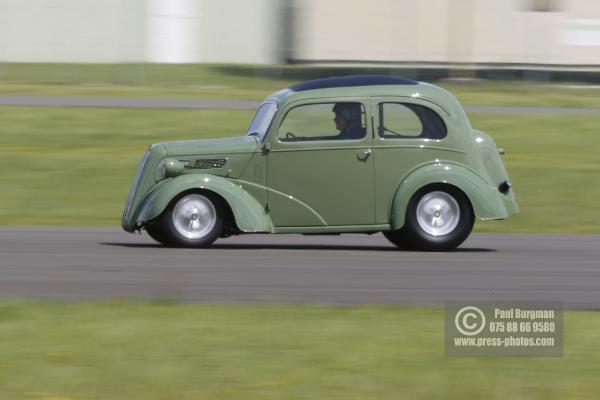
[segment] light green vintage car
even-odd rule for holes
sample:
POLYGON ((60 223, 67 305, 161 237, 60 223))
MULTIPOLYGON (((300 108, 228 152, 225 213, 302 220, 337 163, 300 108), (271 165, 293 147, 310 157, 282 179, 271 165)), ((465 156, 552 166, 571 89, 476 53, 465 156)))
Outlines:
POLYGON ((446 91, 433 85, 392 76, 360 75, 320 79, 300 83, 272 94, 259 106, 246 134, 240 137, 160 143, 150 146, 141 160, 123 213, 122 226, 128 232, 144 229, 158 242, 172 246, 199 247, 210 246, 217 238, 244 233, 291 233, 314 234, 369 233, 381 232, 398 247, 436 251, 453 250, 469 236, 475 219, 504 219, 518 210, 511 184, 494 141, 484 133, 474 130, 458 101, 446 91))

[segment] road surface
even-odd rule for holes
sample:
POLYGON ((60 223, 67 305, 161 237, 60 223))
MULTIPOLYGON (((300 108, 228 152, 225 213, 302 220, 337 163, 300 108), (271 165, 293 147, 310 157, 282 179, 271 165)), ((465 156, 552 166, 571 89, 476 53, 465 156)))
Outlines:
POLYGON ((567 308, 600 308, 600 236, 505 234, 474 234, 456 251, 448 253, 425 253, 396 250, 380 235, 303 236, 299 235, 245 235, 219 240, 210 249, 175 249, 158 246, 147 235, 129 234, 115 229, 29 228, 1 228, 0 233, 0 298, 53 299, 63 301, 82 301, 113 298, 149 299, 153 298, 200 302, 228 302, 328 304, 343 305, 360 304, 440 305, 447 301, 478 300, 511 300, 563 302, 567 308))

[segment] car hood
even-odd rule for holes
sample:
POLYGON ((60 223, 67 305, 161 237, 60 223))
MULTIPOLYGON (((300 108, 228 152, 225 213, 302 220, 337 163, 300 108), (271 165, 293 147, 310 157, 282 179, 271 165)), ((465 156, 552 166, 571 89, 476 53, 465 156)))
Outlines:
POLYGON ((217 154, 227 156, 234 154, 247 153, 255 153, 259 145, 258 139, 254 136, 241 136, 237 137, 214 139, 210 139, 168 142, 161 143, 165 146, 167 156, 181 156, 204 155, 217 154))

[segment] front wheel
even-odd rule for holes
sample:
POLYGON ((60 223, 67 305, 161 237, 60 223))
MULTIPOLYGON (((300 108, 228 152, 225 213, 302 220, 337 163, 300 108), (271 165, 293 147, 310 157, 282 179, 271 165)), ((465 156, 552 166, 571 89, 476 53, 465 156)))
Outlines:
POLYGON ((161 225, 157 224, 150 224, 145 227, 145 229, 149 236, 157 242, 166 246, 170 245, 169 239, 166 235, 164 230, 161 225))
POLYGON ((384 233, 388 240, 400 247, 405 247, 428 251, 448 251, 454 249, 464 242, 471 232, 474 222, 474 216, 471 205, 467 197, 459 190, 453 187, 440 186, 422 189, 411 198, 406 211, 405 225, 399 230, 384 233))
POLYGON ((161 221, 161 226, 168 243, 179 247, 206 247, 213 243, 221 234, 223 229, 223 208, 221 202, 212 196, 196 193, 192 193, 184 196, 175 201, 162 216, 161 221))

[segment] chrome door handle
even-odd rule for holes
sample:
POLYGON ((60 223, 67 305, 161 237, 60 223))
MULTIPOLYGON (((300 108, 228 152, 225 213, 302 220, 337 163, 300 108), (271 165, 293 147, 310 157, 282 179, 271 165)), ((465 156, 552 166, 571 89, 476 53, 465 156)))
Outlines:
POLYGON ((360 161, 365 161, 368 159, 372 152, 373 151, 369 148, 370 149, 360 151, 357 155, 357 159, 360 161))

